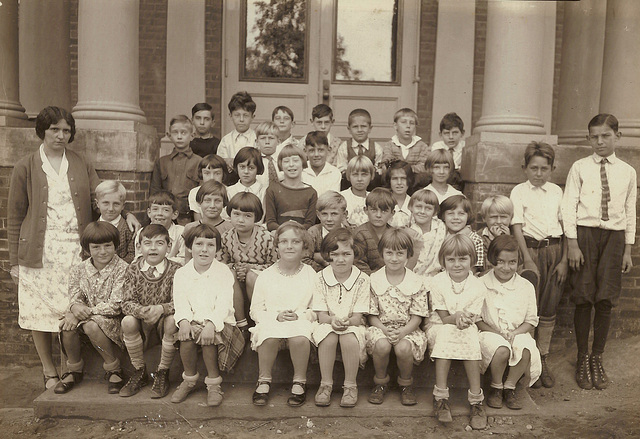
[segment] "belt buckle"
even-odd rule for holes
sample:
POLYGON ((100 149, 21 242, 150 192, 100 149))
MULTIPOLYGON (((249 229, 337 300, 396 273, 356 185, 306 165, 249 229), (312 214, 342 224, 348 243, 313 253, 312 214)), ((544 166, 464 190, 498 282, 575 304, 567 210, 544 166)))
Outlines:
POLYGON ((549 238, 545 238, 539 241, 539 249, 540 247, 544 248, 549 246, 550 245, 550 241, 549 238), (545 245, 542 245, 543 244, 545 245))

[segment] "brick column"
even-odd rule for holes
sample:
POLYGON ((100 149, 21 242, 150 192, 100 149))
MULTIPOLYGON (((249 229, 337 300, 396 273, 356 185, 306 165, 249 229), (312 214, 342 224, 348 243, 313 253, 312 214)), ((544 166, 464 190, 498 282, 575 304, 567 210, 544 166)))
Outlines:
POLYGON ((21 119, 28 119, 24 109, 20 103, 19 88, 19 69, 18 46, 18 0, 5 0, 0 5, 0 84, 3 84, 0 88, 0 124, 5 126, 10 124, 8 118, 21 119))

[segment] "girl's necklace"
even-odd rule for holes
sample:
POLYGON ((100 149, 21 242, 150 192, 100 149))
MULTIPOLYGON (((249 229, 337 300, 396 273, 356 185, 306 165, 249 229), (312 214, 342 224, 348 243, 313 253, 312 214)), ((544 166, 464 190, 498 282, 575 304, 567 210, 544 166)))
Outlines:
POLYGON ((293 277, 297 275, 302 269, 304 264, 302 263, 299 264, 299 265, 294 272, 290 274, 283 272, 280 266, 280 262, 276 263, 276 267, 278 271, 279 274, 285 277, 293 277))
POLYGON ((454 281, 451 277, 449 277, 451 284, 452 289, 455 295, 456 294, 457 295, 462 293, 463 292, 467 282, 469 278, 469 276, 467 276, 464 281, 460 282, 459 283, 454 281))

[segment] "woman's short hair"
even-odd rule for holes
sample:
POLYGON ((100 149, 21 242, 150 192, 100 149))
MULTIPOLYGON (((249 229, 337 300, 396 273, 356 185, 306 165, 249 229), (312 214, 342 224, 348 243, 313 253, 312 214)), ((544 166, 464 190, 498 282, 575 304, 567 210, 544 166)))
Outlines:
POLYGON ((283 170, 282 165, 283 159, 297 155, 301 158, 302 164, 303 169, 307 167, 307 157, 306 153, 302 149, 296 146, 289 144, 284 146, 278 156, 277 163, 279 170, 283 170))
POLYGON ((221 235, 217 229, 206 224, 201 223, 189 229, 185 233, 184 240, 186 248, 190 250, 192 249, 192 245, 196 238, 215 239, 216 245, 216 251, 221 248, 221 235))
POLYGON ((475 246, 470 237, 460 234, 455 234, 447 237, 444 241, 438 254, 438 259, 441 266, 445 268, 445 258, 448 256, 469 256, 471 261, 470 264, 471 267, 475 266, 477 258, 475 246))
POLYGON ((121 202, 125 203, 126 197, 126 188, 119 181, 113 180, 105 180, 96 186, 95 192, 96 200, 101 200, 105 196, 109 194, 116 193, 119 195, 121 202))
POLYGON ((120 244, 120 237, 119 232, 115 226, 108 222, 102 221, 96 221, 88 224, 83 231, 80 238, 81 247, 85 252, 90 253, 90 244, 102 244, 112 242, 116 250, 120 244))
POLYGON ((383 234, 378 244, 378 250, 381 256, 385 249, 398 250, 406 250, 408 259, 412 257, 414 253, 414 245, 413 240, 409 234, 403 229, 390 229, 383 234))
POLYGON ((516 238, 512 235, 504 235, 501 235, 493 239, 490 244, 487 251, 487 260, 494 266, 496 266, 498 258, 501 252, 505 251, 510 252, 517 252, 518 258, 518 263, 523 263, 523 256, 516 238))
POLYGON ((280 225, 276 230, 274 236, 274 245, 277 249, 279 242, 280 236, 284 233, 289 230, 293 230, 299 238, 301 238, 303 242, 303 246, 304 250, 309 250, 314 248, 314 243, 306 229, 299 223, 292 220, 289 220, 280 225))
POLYGON ((364 254, 364 243, 349 230, 346 228, 340 227, 329 232, 322 241, 321 246, 321 254, 324 260, 328 262, 332 262, 330 255, 330 253, 338 249, 338 243, 341 242, 346 243, 354 251, 354 260, 359 260, 364 254))
POLYGON ((44 139, 45 131, 50 128, 51 125, 56 124, 62 120, 64 120, 69 124, 71 132, 69 143, 73 141, 76 133, 75 120, 71 114, 63 108, 52 106, 47 106, 36 116, 36 126, 35 128, 37 136, 42 140, 44 139))
POLYGON ((454 195, 442 201, 440 205, 440 210, 438 215, 440 219, 444 221, 444 217, 446 212, 460 207, 464 210, 467 215, 467 221, 466 225, 470 225, 474 220, 473 216, 473 212, 471 203, 468 198, 463 195, 454 195))
POLYGON ((221 183, 217 181, 213 180, 209 180, 209 181, 202 183, 196 194, 196 201, 200 204, 204 200, 205 196, 210 195, 216 195, 220 196, 223 200, 223 206, 227 206, 228 202, 227 188, 221 183))
POLYGON ((254 214, 254 221, 258 222, 261 220, 264 214, 264 210, 261 201, 255 194, 248 192, 239 192, 233 196, 227 205, 226 210, 228 215, 231 216, 231 214, 234 209, 243 212, 254 214))

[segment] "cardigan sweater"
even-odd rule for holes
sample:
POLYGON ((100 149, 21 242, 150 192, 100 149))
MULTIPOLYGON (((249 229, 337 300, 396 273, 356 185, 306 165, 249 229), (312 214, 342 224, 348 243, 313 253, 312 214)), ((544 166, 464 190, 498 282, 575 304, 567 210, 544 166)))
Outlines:
MULTIPOLYGON (((47 225, 48 189, 46 175, 42 169, 42 161, 38 150, 18 161, 14 167, 9 190, 7 231, 8 235, 10 264, 36 268, 41 268, 45 233, 47 225)), ((76 153, 67 148, 65 152, 69 165, 67 176, 76 213, 79 235, 93 219, 92 202, 96 186, 101 182, 92 164, 76 153)))

